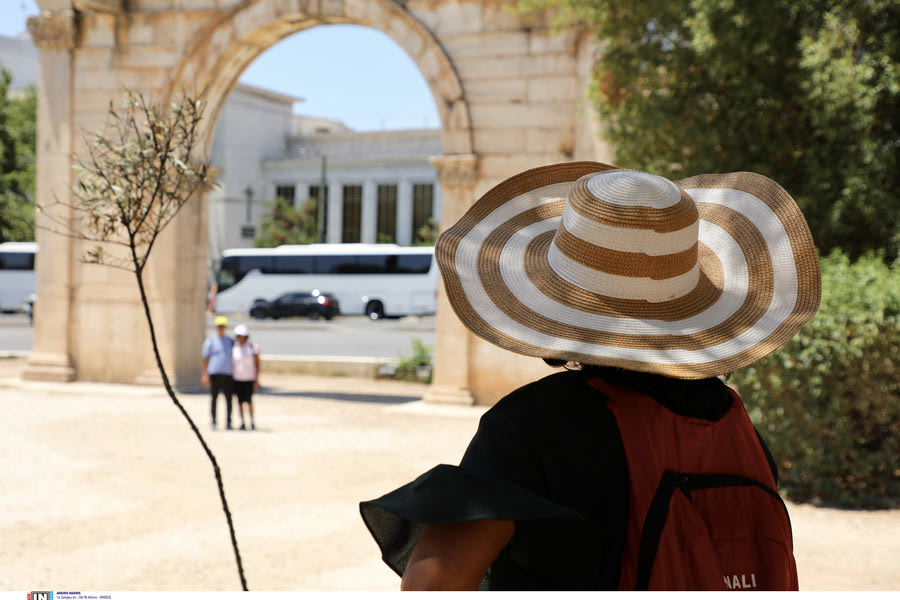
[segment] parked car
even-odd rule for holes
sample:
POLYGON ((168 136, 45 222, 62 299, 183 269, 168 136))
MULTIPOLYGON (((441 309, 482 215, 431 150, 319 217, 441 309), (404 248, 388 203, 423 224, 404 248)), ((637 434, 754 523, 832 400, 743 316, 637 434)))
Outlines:
POLYGON ((305 316, 313 319, 324 318, 328 321, 340 313, 338 301, 331 293, 320 293, 317 289, 310 292, 292 292, 286 293, 271 301, 260 299, 254 300, 249 311, 250 316, 258 319, 271 318, 275 319, 298 316, 305 316))

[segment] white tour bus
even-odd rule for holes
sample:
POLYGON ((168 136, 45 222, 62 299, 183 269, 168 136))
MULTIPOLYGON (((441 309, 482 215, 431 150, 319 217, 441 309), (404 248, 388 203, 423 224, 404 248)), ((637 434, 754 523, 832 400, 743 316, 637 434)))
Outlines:
POLYGON ((273 300, 286 292, 315 291, 333 294, 338 301, 341 315, 367 315, 374 320, 387 316, 430 315, 436 313, 436 299, 439 280, 433 247, 403 247, 392 244, 310 244, 306 245, 287 245, 265 249, 232 249, 224 251, 217 273, 217 291, 215 309, 220 314, 247 313, 255 299, 273 300))
POLYGON ((26 300, 36 292, 35 257, 38 247, 36 242, 5 242, 0 244, 0 311, 7 312, 24 310, 26 300))

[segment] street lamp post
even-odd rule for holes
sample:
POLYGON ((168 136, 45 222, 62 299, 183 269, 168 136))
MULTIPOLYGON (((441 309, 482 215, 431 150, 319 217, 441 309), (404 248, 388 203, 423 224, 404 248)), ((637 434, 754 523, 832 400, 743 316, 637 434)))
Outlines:
POLYGON ((325 243, 325 232, 326 200, 325 196, 327 169, 327 159, 324 153, 321 157, 321 179, 318 191, 317 208, 318 234, 318 239, 319 243, 325 243))
POLYGON ((248 184, 244 191, 247 199, 246 208, 246 225, 252 225, 251 217, 251 213, 252 201, 254 193, 252 187, 248 184))
POLYGON ((253 239, 256 233, 255 228, 252 224, 252 204, 254 193, 253 189, 251 185, 247 185, 244 191, 247 199, 246 210, 246 220, 245 224, 241 226, 241 237, 245 239, 253 239))

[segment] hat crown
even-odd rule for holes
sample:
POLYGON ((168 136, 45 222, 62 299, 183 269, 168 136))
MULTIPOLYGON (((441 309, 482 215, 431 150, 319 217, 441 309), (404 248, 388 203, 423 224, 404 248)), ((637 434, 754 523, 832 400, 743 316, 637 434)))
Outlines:
POLYGON ((695 288, 699 278, 698 255, 699 213, 691 197, 666 178, 638 171, 612 170, 585 176, 576 181, 568 197, 559 226, 548 251, 548 264, 561 277, 574 285, 601 295, 622 299, 659 302, 681 297, 695 288))

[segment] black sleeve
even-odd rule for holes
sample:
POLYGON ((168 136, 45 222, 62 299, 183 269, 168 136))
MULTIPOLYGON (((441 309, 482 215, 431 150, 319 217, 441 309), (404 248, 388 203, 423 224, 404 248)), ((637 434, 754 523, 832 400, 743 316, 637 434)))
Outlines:
POLYGON ((490 570, 484 585, 491 589, 595 589, 614 585, 618 578, 618 558, 623 541, 627 501, 624 455, 614 422, 598 393, 567 377, 528 385, 503 399, 482 417, 476 434, 471 441, 459 466, 439 465, 408 484, 376 500, 360 503, 361 516, 379 545, 385 562, 398 574, 402 574, 425 523, 451 523, 480 519, 515 520, 517 532, 490 570), (618 449, 611 457, 607 448, 618 449))

